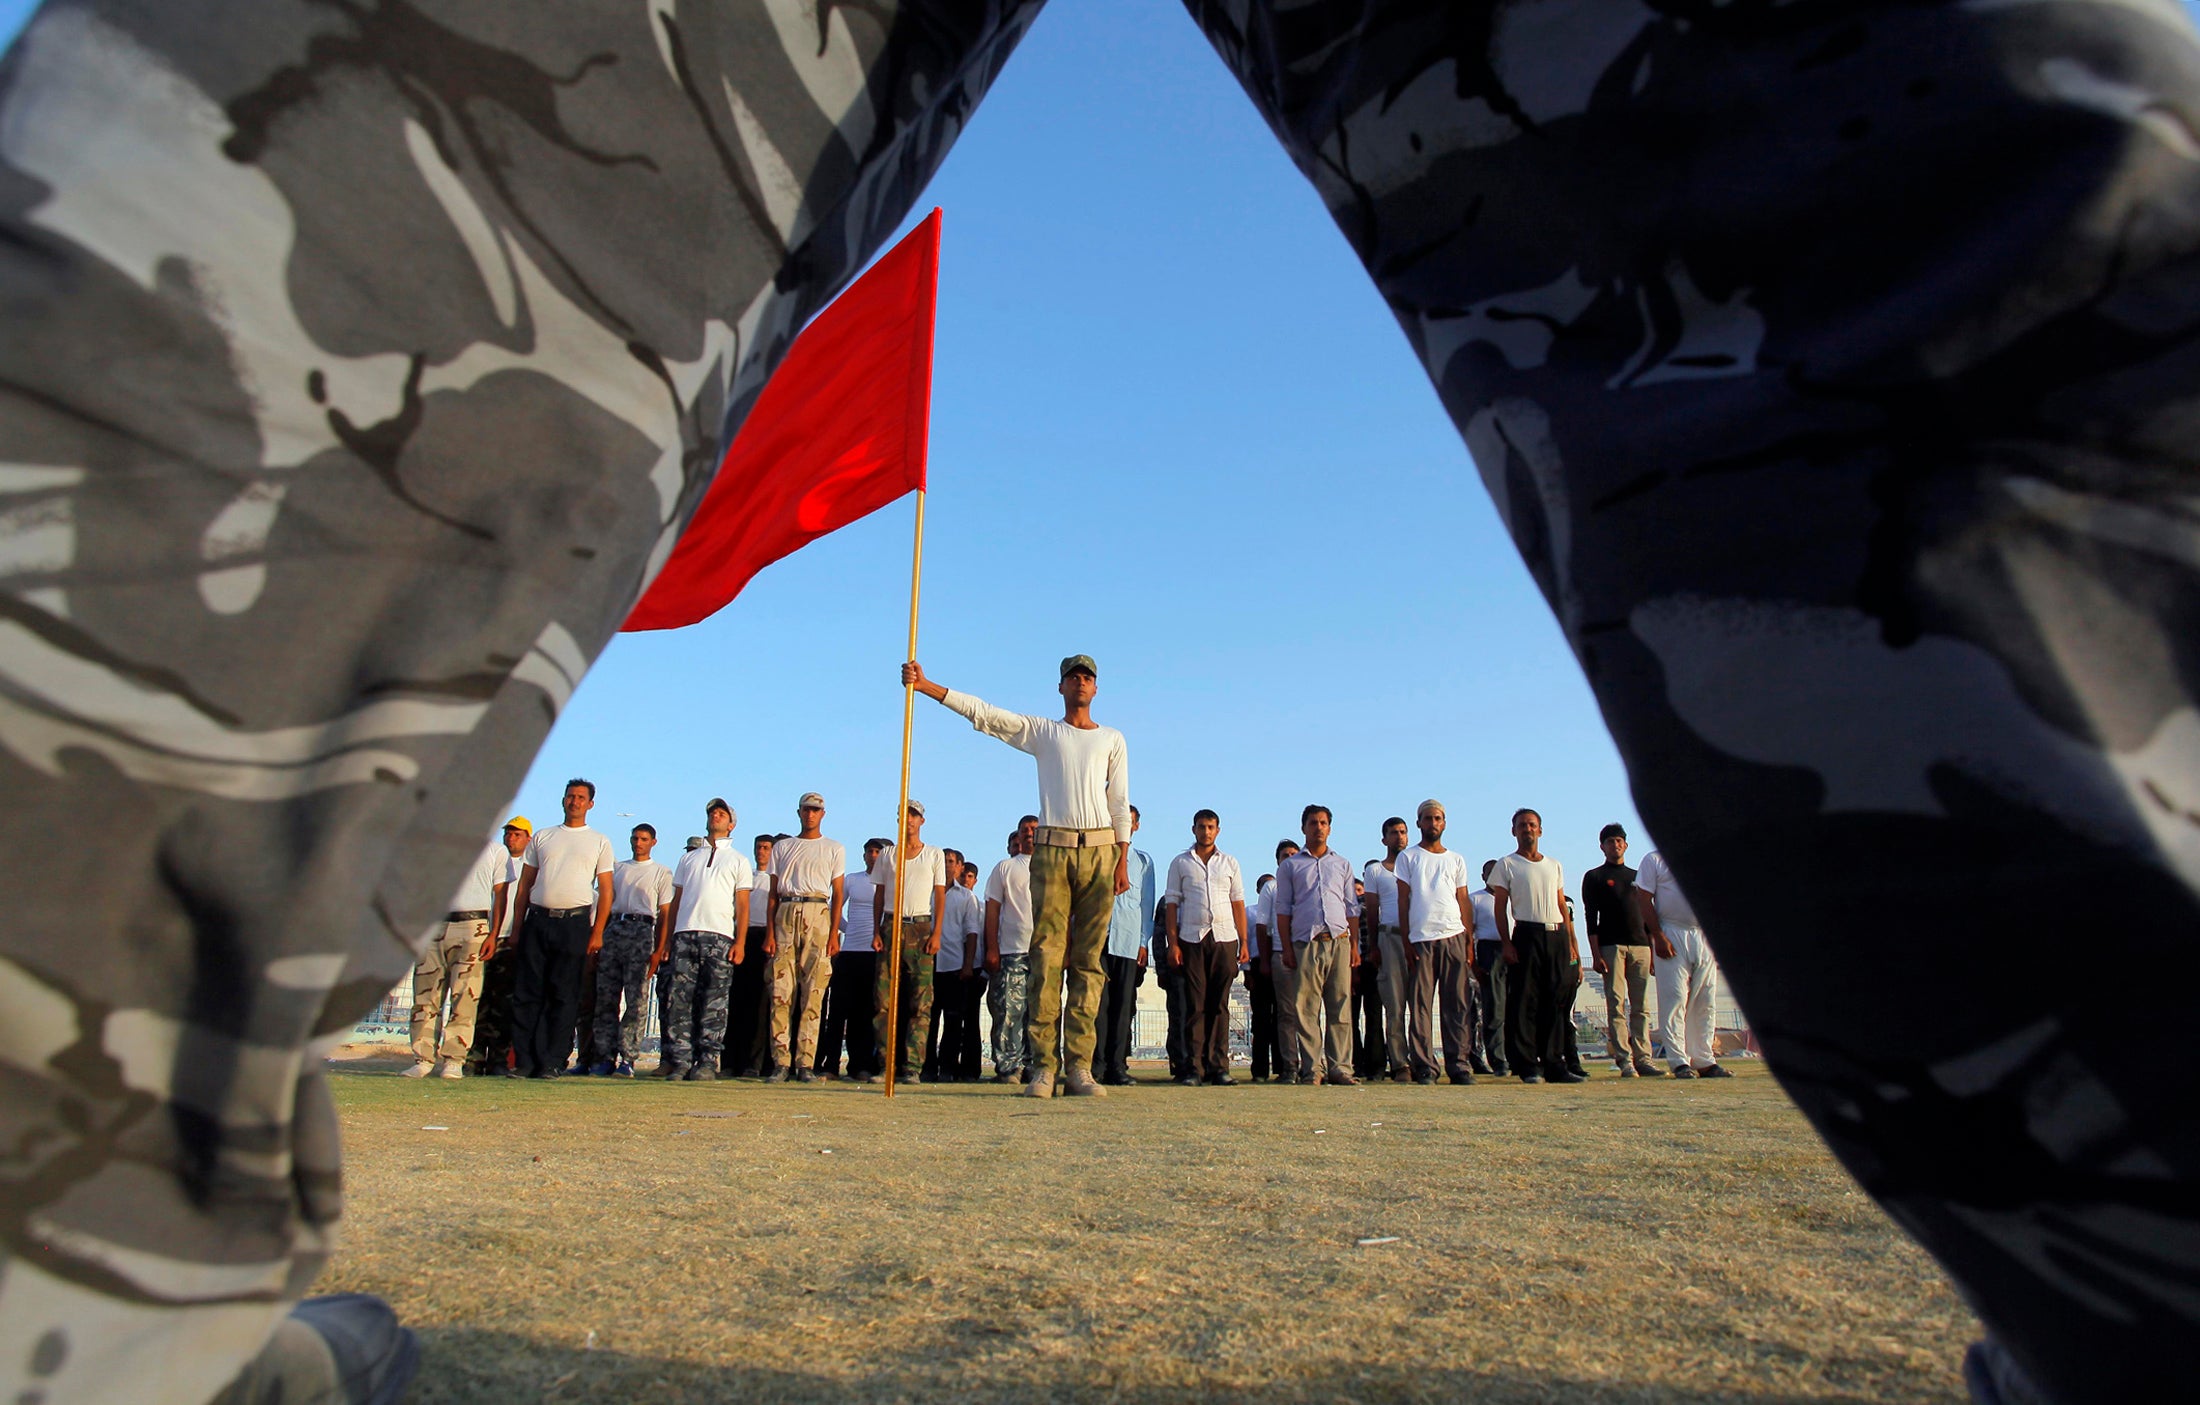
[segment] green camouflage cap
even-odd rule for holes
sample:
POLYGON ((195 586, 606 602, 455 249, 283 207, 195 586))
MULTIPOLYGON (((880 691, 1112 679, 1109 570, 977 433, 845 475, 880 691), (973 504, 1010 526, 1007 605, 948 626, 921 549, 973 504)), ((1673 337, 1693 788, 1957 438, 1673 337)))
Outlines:
POLYGON ((1081 670, 1097 678, 1097 669, 1091 655, 1080 654, 1063 658, 1060 665, 1059 677, 1066 678, 1073 672, 1081 670))

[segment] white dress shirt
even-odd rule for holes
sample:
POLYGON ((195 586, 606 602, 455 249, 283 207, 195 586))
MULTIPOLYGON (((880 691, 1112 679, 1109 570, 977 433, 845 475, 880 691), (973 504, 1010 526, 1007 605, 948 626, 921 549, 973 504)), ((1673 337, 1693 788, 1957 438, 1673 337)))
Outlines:
POLYGON ((1176 906, 1176 928, 1180 942, 1235 941, 1240 939, 1233 903, 1243 903, 1245 898, 1239 861, 1218 849, 1203 862, 1194 850, 1186 850, 1171 861, 1162 901, 1176 906))

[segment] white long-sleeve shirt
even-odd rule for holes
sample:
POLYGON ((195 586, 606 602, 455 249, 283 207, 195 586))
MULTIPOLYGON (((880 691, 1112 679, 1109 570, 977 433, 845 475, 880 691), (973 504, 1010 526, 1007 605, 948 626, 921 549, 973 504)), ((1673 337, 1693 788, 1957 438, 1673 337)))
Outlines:
POLYGON ((1112 829, 1117 842, 1129 844, 1132 832, 1128 790, 1127 744, 1121 732, 1111 727, 1075 728, 1060 720, 1012 713, 951 689, 945 692, 942 704, 971 720, 974 728, 1036 758, 1040 792, 1039 818, 1042 826, 1085 830, 1112 829))

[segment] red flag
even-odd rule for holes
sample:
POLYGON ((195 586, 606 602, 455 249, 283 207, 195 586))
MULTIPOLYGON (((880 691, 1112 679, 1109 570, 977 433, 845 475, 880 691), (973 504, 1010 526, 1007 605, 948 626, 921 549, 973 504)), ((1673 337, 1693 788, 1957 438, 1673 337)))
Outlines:
POLYGON ((698 622, 726 606, 761 568, 925 485, 934 320, 941 213, 936 209, 804 329, 754 405, 666 564, 621 628, 626 631, 676 628, 698 622))

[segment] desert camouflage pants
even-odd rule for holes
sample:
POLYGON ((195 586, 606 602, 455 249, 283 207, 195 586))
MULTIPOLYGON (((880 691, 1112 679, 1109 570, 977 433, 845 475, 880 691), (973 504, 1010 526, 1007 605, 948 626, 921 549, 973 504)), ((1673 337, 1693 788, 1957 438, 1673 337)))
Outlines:
MULTIPOLYGON (((1424 367, 1604 708, 1640 806, 1709 929, 1775 1072, 1862 1185, 1947 1266, 1988 1324, 2062 1401, 2171 1398, 2200 1376, 2200 1122, 2186 1115, 2180 1022, 2134 1018, 2126 973, 2176 967, 2200 924, 2200 523, 2193 506, 2200 366, 2200 46, 2175 6, 2143 0, 1641 4, 1628 0, 1189 0, 1188 8, 1343 231, 1424 367), (1844 880, 1799 908, 1784 878, 1801 853, 1844 880), (1900 983, 1848 951, 1857 929, 1906 953, 1900 983), (2105 960, 2064 961, 2073 933, 2105 960)), ((402 977, 563 704, 672 542, 790 337, 894 231, 1039 8, 1037 0, 534 2, 519 46, 494 6, 211 0, 51 0, 0 70, 0 563, 0 847, 22 870, 0 946, 10 1144, 41 1149, 0 1166, 0 1394, 197 1402, 224 1382, 319 1271, 340 1209, 336 1122, 309 1049, 334 1037, 402 977)))
POLYGON ((593 1039, 583 1052, 584 1059, 597 1063, 622 1060, 630 1063, 639 1056, 648 1010, 649 965, 656 946, 656 919, 645 914, 614 914, 607 922, 603 943, 595 963, 593 1039))
POLYGON ((416 1062, 429 1062, 439 1057, 463 1063, 471 1047, 482 986, 482 971, 478 953, 489 931, 486 919, 472 919, 446 923, 424 949, 413 973, 413 1000, 409 1030, 411 1051, 416 1062), (440 1019, 442 1027, 440 1041, 436 1030, 440 1019))
POLYGON ((683 1068, 704 1064, 715 1066, 722 1050, 727 1024, 732 972, 731 939, 723 934, 691 931, 673 934, 667 961, 671 969, 660 1012, 663 1065, 683 1068))
POLYGON ((771 1041, 774 1066, 789 1070, 812 1067, 815 1059, 824 1002, 833 971, 828 949, 831 917, 826 903, 780 902, 774 910, 775 950, 771 959, 771 1041))
POLYGON ((1096 1021, 1104 988, 1103 956, 1114 901, 1113 882, 1118 849, 1115 845, 1078 849, 1042 844, 1033 849, 1030 868, 1033 920, 1030 953, 1030 992, 1027 1016, 1027 1050, 1038 1068, 1052 1074, 1058 1071, 1058 1062, 1090 1070, 1097 1040, 1096 1021))

